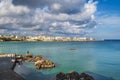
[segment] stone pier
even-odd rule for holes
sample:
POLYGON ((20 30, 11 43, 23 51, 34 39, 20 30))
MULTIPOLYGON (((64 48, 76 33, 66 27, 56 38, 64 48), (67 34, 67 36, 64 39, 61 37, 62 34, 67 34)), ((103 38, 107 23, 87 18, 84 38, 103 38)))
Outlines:
POLYGON ((11 69, 13 65, 13 63, 11 61, 11 57, 0 57, 0 80, 25 80, 23 78, 11 69))

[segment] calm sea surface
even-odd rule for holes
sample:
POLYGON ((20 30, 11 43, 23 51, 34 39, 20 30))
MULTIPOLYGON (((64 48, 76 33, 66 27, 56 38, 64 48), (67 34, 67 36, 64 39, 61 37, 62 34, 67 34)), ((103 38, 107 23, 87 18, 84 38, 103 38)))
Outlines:
MULTIPOLYGON (((64 72, 68 72, 72 70, 79 72, 91 72, 102 75, 107 77, 111 77, 115 79, 116 80, 120 80, 120 41, 102 41, 100 42, 0 42, 0 53, 13 53, 26 54, 27 51, 36 55, 42 55, 47 59, 51 60, 56 63, 57 67, 53 69, 49 70, 40 70, 37 72, 41 72, 46 75, 53 74, 57 73, 61 71, 64 72), (69 49, 73 48, 76 50, 71 50, 69 49)), ((32 64, 27 64, 25 66, 34 70, 34 65, 32 64)), ((32 78, 34 79, 35 78, 31 76, 31 78, 32 78)))

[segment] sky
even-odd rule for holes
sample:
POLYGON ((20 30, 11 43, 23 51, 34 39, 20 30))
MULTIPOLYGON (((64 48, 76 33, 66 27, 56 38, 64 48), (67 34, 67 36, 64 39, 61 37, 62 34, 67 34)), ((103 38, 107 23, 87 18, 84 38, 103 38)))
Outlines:
POLYGON ((120 0, 0 0, 0 34, 11 35, 38 35, 57 36, 82 37, 93 37, 97 39, 120 39, 120 0))

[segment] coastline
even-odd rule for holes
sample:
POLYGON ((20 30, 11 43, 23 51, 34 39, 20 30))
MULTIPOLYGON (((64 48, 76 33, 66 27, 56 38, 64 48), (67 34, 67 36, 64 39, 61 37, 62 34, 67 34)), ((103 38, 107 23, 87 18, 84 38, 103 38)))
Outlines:
MULTIPOLYGON (((0 41, 1 42, 99 42, 108 41, 106 40, 99 40, 89 41, 91 40, 83 41, 21 41, 23 40, 19 41, 15 41, 9 40, 11 41, 0 41)), ((113 41, 114 41, 114 40, 113 39, 113 41)), ((115 39, 115 41, 116 41, 116 40, 115 39)))
POLYGON ((21 36, 7 35, 0 35, 0 42, 9 41, 16 41, 29 42, 66 42, 79 41, 97 41, 95 39, 90 37, 91 38, 83 37, 69 37, 55 36, 57 37, 49 36, 21 36))

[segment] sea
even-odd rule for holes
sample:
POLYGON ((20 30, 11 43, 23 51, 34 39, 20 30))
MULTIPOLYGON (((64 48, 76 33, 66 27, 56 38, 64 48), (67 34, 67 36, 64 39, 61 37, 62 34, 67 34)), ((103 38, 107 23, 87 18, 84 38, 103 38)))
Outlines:
POLYGON ((16 72, 17 72, 27 80, 55 80, 54 78, 56 73, 62 72, 67 73, 71 71, 76 71, 80 73, 85 72, 94 76, 98 76, 94 78, 96 78, 96 80, 120 80, 120 42, 119 40, 115 41, 116 40, 113 40, 109 41, 102 41, 84 42, 0 42, 0 53, 13 53, 26 54, 28 50, 31 54, 37 55, 41 55, 46 59, 53 61, 55 63, 56 67, 51 69, 37 70, 34 68, 34 64, 25 62, 22 66, 20 65, 16 68, 16 72))

